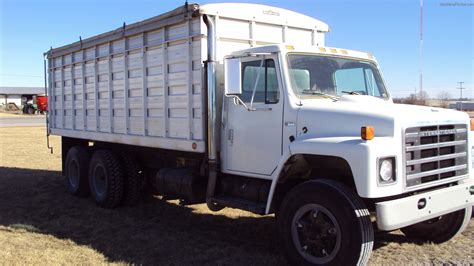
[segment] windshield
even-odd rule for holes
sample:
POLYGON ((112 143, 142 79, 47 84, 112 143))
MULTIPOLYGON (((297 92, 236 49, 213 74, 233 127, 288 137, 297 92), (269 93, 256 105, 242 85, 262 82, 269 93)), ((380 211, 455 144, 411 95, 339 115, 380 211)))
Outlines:
POLYGON ((387 93, 376 65, 367 61, 331 56, 303 54, 288 54, 289 71, 292 87, 297 96, 303 98, 321 97, 326 98, 336 98, 342 94, 361 95, 367 95, 384 98, 388 97, 387 93))

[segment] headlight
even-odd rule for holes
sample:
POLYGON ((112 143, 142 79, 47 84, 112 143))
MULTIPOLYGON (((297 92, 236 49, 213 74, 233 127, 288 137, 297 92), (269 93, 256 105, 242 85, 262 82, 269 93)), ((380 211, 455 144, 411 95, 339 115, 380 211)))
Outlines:
POLYGON ((383 185, 392 183, 396 181, 395 168, 395 159, 394 157, 390 157, 388 158, 382 158, 378 160, 378 183, 379 185, 383 185))
POLYGON ((392 164, 391 160, 383 160, 380 165, 380 169, 379 173, 381 181, 385 181, 386 182, 390 181, 391 178, 392 180, 393 173, 392 164))

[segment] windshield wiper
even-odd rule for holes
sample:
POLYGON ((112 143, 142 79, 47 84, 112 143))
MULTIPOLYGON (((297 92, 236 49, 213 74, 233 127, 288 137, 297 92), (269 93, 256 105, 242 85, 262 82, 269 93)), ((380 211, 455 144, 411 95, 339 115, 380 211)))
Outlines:
POLYGON ((302 93, 304 94, 308 94, 320 96, 327 98, 334 99, 332 100, 337 100, 338 98, 338 97, 318 91, 312 90, 303 90, 302 93))
POLYGON ((352 95, 361 95, 361 94, 355 91, 342 91, 340 92, 352 95))

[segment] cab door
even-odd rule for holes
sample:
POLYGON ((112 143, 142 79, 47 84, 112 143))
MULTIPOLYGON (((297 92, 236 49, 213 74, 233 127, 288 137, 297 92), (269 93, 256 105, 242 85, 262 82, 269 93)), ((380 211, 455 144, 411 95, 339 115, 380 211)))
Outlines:
POLYGON ((254 174, 270 176, 277 166, 282 154, 282 125, 283 107, 281 79, 279 74, 277 56, 265 56, 241 58, 242 94, 238 96, 243 103, 236 98, 226 98, 224 110, 223 137, 222 143, 224 150, 225 162, 223 171, 238 174, 254 174))

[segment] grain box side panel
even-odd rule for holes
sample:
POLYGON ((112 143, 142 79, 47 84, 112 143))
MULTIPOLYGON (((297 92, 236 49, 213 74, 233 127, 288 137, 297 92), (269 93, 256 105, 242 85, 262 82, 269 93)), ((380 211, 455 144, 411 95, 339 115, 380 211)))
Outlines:
POLYGON ((174 24, 98 44, 92 47, 50 59, 50 81, 52 120, 50 127, 53 134, 145 146, 163 148, 169 148, 187 151, 205 152, 204 134, 202 81, 203 61, 206 56, 202 54, 201 17, 193 17, 174 24))

